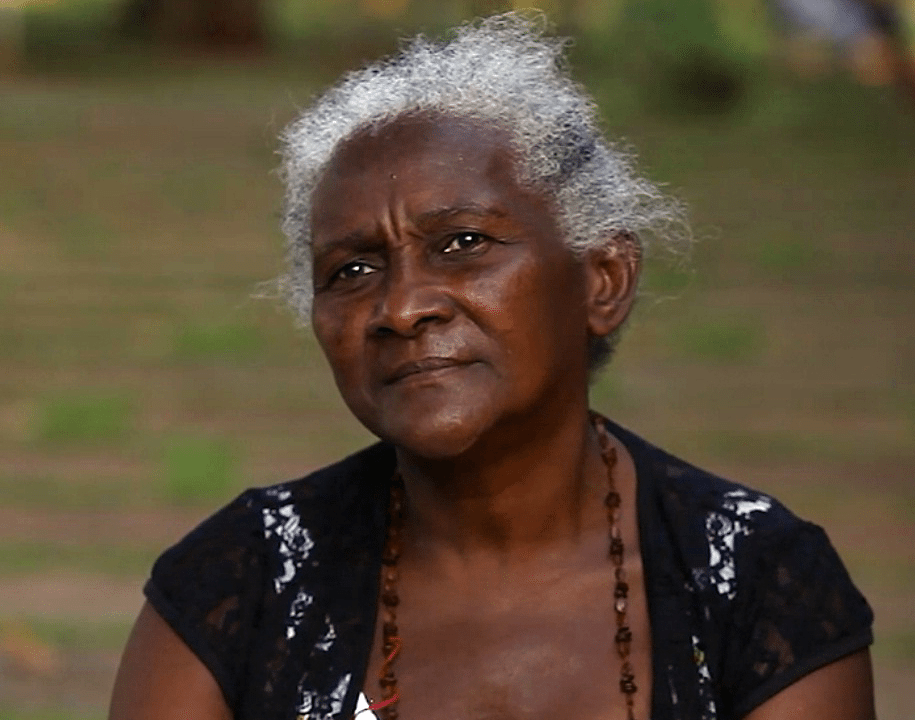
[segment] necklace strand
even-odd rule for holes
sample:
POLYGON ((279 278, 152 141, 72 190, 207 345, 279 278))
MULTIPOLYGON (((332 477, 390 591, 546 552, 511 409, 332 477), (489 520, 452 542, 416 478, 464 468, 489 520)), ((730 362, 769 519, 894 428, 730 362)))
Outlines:
MULTIPOLYGON (((397 707, 400 695, 393 666, 402 644, 398 629, 396 613, 399 602, 398 587, 399 575, 398 562, 402 552, 402 537, 405 491, 400 473, 395 473, 392 483, 388 509, 388 525, 386 541, 382 557, 381 599, 382 607, 382 651, 384 659, 379 676, 381 700, 369 705, 369 709, 378 712, 382 720, 399 720, 397 707)), ((591 421, 597 433, 602 457, 607 471, 608 491, 604 501, 609 528, 609 557, 614 569, 614 610, 616 629, 614 640, 620 663, 619 688, 625 699, 628 720, 634 720, 634 698, 637 688, 630 658, 632 643, 632 631, 627 622, 629 587, 624 563, 625 549, 620 527, 621 511, 621 497, 615 486, 614 472, 617 462, 617 453, 602 417, 592 412, 591 421)))
POLYGON ((620 662, 620 672, 619 687, 626 700, 627 720, 634 720, 634 698, 637 688, 630 658, 632 642, 632 632, 627 620, 629 586, 624 563, 625 548, 620 528, 621 510, 621 497, 615 486, 614 471, 617 461, 617 454, 610 435, 600 415, 592 414, 592 421, 597 433, 602 455, 607 469, 608 483, 608 491, 604 501, 609 527, 609 558, 614 567, 614 611, 617 630, 614 639, 620 662))

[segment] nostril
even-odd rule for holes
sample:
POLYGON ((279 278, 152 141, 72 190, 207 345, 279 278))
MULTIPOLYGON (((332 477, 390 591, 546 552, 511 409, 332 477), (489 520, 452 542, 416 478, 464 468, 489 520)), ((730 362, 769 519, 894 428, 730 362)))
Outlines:
POLYGON ((450 301, 440 286, 415 282, 390 283, 386 293, 375 308, 369 329, 372 335, 379 338, 394 335, 412 337, 437 323, 447 322, 453 314, 450 301))

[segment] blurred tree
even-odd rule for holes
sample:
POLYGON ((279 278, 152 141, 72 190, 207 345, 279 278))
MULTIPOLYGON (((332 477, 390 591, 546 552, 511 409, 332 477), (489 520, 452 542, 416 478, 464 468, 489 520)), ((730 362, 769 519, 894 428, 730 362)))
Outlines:
POLYGON ((265 0, 128 0, 122 14, 121 27, 126 34, 165 43, 189 45, 197 47, 229 49, 257 49, 263 47, 266 37, 265 0))
POLYGON ((409 0, 361 0, 360 5, 363 13, 369 17, 380 18, 395 18, 403 16, 407 10, 409 5, 409 0))
POLYGON ((22 57, 24 42, 23 6, 11 3, 9 4, 0 4, 0 72, 10 71, 18 68, 22 57))
POLYGON ((621 21, 616 30, 623 53, 620 61, 637 81, 640 93, 648 106, 659 111, 690 115, 724 114, 736 109, 746 98, 749 78, 746 53, 725 33, 719 0, 628 0, 621 21))

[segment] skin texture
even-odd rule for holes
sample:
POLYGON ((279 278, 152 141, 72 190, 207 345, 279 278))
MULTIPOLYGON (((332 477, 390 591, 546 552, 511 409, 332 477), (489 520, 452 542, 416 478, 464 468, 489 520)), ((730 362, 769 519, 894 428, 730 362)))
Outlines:
POLYGON ((493 443, 514 443, 521 430, 535 430, 528 421, 561 395, 585 404, 587 369, 580 350, 586 343, 588 325, 583 267, 560 242, 551 209, 541 196, 517 187, 508 153, 490 146, 499 133, 487 130, 484 145, 476 144, 475 127, 453 122, 430 132, 428 122, 411 120, 347 142, 315 191, 313 233, 315 292, 312 324, 348 406, 364 425, 414 458, 448 460, 471 451, 491 462, 493 443), (442 366, 422 370, 423 362, 442 366))
POLYGON ((111 720, 187 720, 192 717, 204 720, 231 720, 232 715, 215 680, 209 671, 167 624, 148 604, 144 604, 126 646, 116 678, 109 714, 111 720))
MULTIPOLYGON (((340 147, 314 194, 314 328, 346 404, 366 427, 395 445, 408 496, 398 610, 405 648, 397 663, 401 717, 429 720, 529 720, 564 719, 623 720, 626 708, 614 682, 618 675, 609 602, 613 581, 606 562, 607 524, 602 505, 608 474, 588 418, 588 336, 609 334, 623 322, 632 302, 639 266, 630 242, 609 237, 606 249, 577 257, 563 245, 549 198, 519 183, 505 137, 493 127, 452 119, 411 116, 358 135, 340 147)), ((228 719, 219 689, 202 665, 154 612, 145 607, 126 650, 112 702, 111 720, 228 719)), ((873 719, 869 656, 863 651, 810 674, 754 711, 749 720, 873 719)), ((629 454, 616 442, 619 459, 613 473, 624 511, 621 527, 631 591, 632 660, 637 682, 635 717, 650 718, 651 642, 635 508, 636 476, 629 454)), ((364 687, 367 696, 377 695, 380 638, 376 637, 364 687)))

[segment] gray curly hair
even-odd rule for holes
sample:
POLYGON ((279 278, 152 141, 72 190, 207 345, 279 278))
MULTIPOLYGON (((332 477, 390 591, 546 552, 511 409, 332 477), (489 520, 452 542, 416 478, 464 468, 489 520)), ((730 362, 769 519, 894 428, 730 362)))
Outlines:
MULTIPOLYGON (((287 272, 280 280, 280 289, 304 323, 309 319, 312 299, 311 252, 311 196, 336 148, 356 133, 407 114, 444 115, 489 123, 506 132, 514 149, 520 179, 552 196, 565 243, 577 254, 608 245, 623 235, 635 239, 637 253, 655 243, 673 253, 689 239, 681 206, 635 172, 632 155, 609 144, 599 130, 595 102, 567 73, 564 54, 565 40, 544 36, 545 23, 541 16, 530 17, 509 12, 458 27, 449 41, 437 42, 418 35, 395 55, 346 75, 285 129, 281 137, 283 158, 282 177, 287 189, 282 227, 287 239, 287 272)), ((589 350, 592 371, 608 361, 619 333, 593 339, 589 350)))

